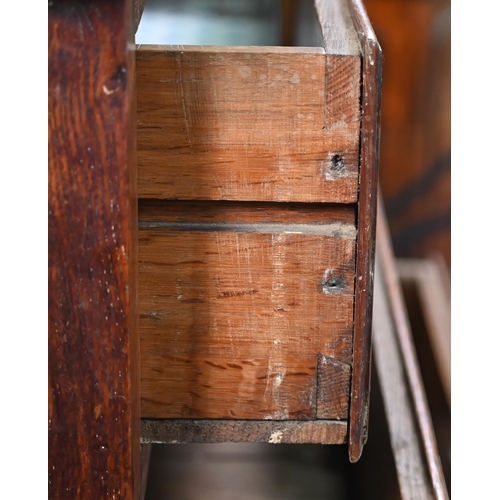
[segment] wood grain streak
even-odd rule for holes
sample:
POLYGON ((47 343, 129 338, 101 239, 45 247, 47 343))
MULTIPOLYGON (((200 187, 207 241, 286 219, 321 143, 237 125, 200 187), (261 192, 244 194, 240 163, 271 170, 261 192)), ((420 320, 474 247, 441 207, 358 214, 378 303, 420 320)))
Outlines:
POLYGON ((349 412, 349 395, 351 376, 351 366, 336 360, 330 357, 321 355, 318 359, 318 365, 317 406, 317 419, 347 419, 349 412))
POLYGON ((49 67, 48 120, 49 128, 48 217, 49 251, 48 273, 49 295, 49 412, 49 497, 54 499, 115 498, 132 500, 138 498, 140 480, 138 331, 136 303, 137 269, 136 238, 137 204, 134 188, 135 181, 134 70, 132 3, 123 0, 79 2, 55 0, 49 3, 49 67))
POLYGON ((192 231, 192 225, 185 221, 186 232, 178 227, 141 227, 139 233, 141 361, 142 377, 142 416, 154 418, 183 418, 306 419, 315 418, 317 354, 324 354, 350 364, 354 289, 355 239, 337 234, 311 234, 285 231, 288 225, 272 225, 273 231, 265 231, 266 224, 257 225, 258 232, 241 232, 238 225, 219 223, 215 232, 192 231))
POLYGON ((144 198, 327 202, 353 203, 357 200, 358 175, 360 72, 360 57, 328 55, 328 68, 332 82, 325 93, 326 54, 312 51, 256 50, 252 48, 236 51, 214 49, 142 46, 137 52, 138 86, 138 129, 139 195, 144 198), (332 165, 332 157, 337 154, 342 158, 341 164, 332 165))

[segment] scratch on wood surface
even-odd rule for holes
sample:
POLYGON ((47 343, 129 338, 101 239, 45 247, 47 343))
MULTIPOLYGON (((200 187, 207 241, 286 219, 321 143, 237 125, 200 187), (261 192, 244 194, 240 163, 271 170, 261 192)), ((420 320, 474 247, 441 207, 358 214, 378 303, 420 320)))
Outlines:
POLYGON ((350 240, 356 240, 357 231, 354 224, 337 222, 329 224, 292 224, 286 223, 282 224, 264 223, 237 223, 185 222, 169 222, 139 221, 139 228, 149 229, 158 228, 174 231, 201 232, 216 232, 233 233, 254 234, 252 233, 277 235, 286 234, 307 234, 333 237, 350 240))
POLYGON ((179 71, 179 84, 181 95, 181 100, 187 137, 191 148, 193 148, 193 145, 191 135, 191 128, 188 117, 186 106, 185 96, 184 89, 184 81, 182 68, 181 55, 176 57, 177 64, 179 71))

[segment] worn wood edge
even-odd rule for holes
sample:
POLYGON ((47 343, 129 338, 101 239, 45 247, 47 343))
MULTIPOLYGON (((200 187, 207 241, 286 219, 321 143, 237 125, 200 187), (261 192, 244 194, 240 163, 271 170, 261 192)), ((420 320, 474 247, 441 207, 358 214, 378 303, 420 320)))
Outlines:
POLYGON ((144 229, 161 229, 175 232, 180 231, 195 232, 218 233, 259 234, 302 234, 326 236, 349 240, 355 240, 357 232, 354 224, 334 222, 330 224, 303 224, 299 223, 295 224, 287 223, 276 224, 268 223, 255 224, 247 223, 239 223, 191 222, 170 222, 148 221, 139 221, 139 228, 144 229))
POLYGON ((315 6, 321 29, 325 50, 327 54, 358 56, 360 55, 360 49, 359 42, 350 12, 345 0, 315 0, 315 6))
POLYGON ((435 358, 439 376, 447 401, 448 407, 451 408, 451 327, 450 300, 447 292, 448 284, 444 282, 445 277, 439 264, 433 259, 414 259, 402 258, 397 260, 398 273, 403 283, 409 283, 415 286, 421 306, 431 347, 435 358))
POLYGON ((171 444, 192 443, 254 442, 276 444, 284 443, 295 444, 345 444, 347 437, 347 421, 324 420, 306 421, 210 420, 154 419, 141 419, 141 443, 167 443, 171 444))
MULTIPOLYGON (((130 280, 133 285, 129 289, 131 300, 131 316, 130 320, 133 333, 131 340, 131 368, 130 372, 132 392, 132 441, 134 448, 135 499, 141 494, 140 490, 143 480, 144 469, 141 463, 140 429, 141 407, 140 357, 139 305, 139 270, 138 259, 139 229, 138 224, 139 214, 137 186, 138 174, 137 151, 137 99, 136 54, 135 33, 137 29, 130 21, 129 26, 129 39, 127 56, 129 68, 129 89, 128 96, 130 113, 128 126, 129 162, 129 177, 130 223, 131 245, 129 258, 130 266, 130 280)), ((144 4, 146 0, 140 0, 144 4)))
MULTIPOLYGON (((421 373, 412 336, 411 330, 395 261, 387 220, 382 203, 379 199, 378 216, 378 223, 377 258, 380 262, 380 279, 386 291, 389 310, 394 327, 395 337, 403 366, 414 418, 421 441, 421 445, 426 461, 426 466, 431 480, 433 496, 440 500, 445 500, 449 498, 438 450, 431 417, 421 373)), ((402 446, 399 442, 395 446, 402 446)), ((379 362, 384 363, 384 359, 379 362)))
POLYGON ((361 0, 349 0, 349 7, 362 47, 362 116, 360 146, 360 164, 358 212, 358 230, 355 303, 353 366, 349 436, 349 458, 352 463, 359 460, 364 445, 367 439, 370 385, 373 287, 374 276, 377 199, 379 156, 382 66, 382 53, 361 0))
POLYGON ((146 1, 147 0, 134 0, 134 22, 135 20, 134 29, 134 33, 136 33, 138 29, 141 20, 145 5, 146 1))
POLYGON ((198 53, 219 54, 229 53, 248 54, 325 54, 325 49, 322 47, 311 47, 279 46, 219 46, 189 45, 172 45, 150 44, 137 44, 137 57, 143 57, 147 55, 151 57, 157 56, 161 56, 166 53, 198 53))

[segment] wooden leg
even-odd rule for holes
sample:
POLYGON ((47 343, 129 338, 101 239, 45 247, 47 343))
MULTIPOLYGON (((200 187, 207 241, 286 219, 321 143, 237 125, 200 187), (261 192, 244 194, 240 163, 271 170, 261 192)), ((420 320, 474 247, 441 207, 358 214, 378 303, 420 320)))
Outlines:
POLYGON ((138 336, 136 302, 136 226, 137 215, 135 189, 135 70, 133 10, 131 0, 74 1, 54 0, 49 3, 49 371, 49 498, 96 499, 103 498, 138 499, 140 482, 138 336))

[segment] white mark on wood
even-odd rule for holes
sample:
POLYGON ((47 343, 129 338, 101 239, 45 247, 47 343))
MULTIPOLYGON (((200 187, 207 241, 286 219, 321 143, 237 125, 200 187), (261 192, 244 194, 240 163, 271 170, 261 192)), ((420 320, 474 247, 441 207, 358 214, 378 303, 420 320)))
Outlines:
POLYGON ((105 84, 104 84, 102 88, 105 94, 107 95, 111 95, 118 91, 119 89, 119 87, 117 87, 114 89, 109 90, 105 84))
POLYGON ((281 443, 283 436, 283 431, 279 431, 279 430, 272 433, 269 438, 268 443, 275 444, 277 444, 281 443))
POLYGON ((295 74, 289 78, 290 83, 295 84, 301 83, 300 82, 300 78, 299 74, 295 74))

